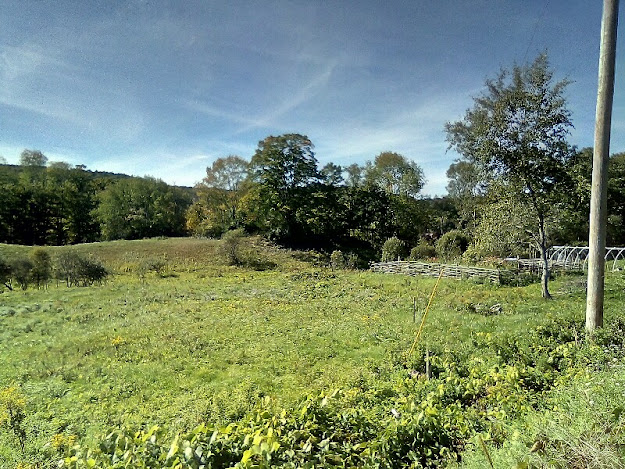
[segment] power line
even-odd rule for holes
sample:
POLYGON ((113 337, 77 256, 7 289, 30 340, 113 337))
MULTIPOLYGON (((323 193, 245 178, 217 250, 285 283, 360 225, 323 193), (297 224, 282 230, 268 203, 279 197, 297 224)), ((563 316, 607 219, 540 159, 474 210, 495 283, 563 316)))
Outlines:
POLYGON ((544 5, 541 13, 537 19, 535 24, 527 47, 524 55, 522 63, 525 63, 526 60, 536 34, 538 30, 538 28, 545 16, 550 0, 547 0, 544 5))

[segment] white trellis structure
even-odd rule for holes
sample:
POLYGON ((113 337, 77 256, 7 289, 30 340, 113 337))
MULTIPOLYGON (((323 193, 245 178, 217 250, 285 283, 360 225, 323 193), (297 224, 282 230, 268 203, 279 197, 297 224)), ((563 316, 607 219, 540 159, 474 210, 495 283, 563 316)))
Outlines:
MULTIPOLYGON (((589 247, 585 246, 552 246, 549 251, 549 260, 552 265, 561 266, 566 269, 585 268, 588 259, 589 251, 589 247)), ((604 258, 606 262, 612 261, 612 271, 618 270, 618 260, 625 260, 625 247, 606 247, 606 253, 604 258)))

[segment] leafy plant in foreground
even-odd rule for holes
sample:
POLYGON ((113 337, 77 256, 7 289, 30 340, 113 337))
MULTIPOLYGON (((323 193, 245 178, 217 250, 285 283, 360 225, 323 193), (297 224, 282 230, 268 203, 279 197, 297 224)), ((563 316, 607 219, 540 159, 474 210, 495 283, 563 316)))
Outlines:
POLYGON ((9 387, 0 391, 0 426, 6 425, 13 433, 17 439, 23 453, 26 440, 26 431, 24 427, 25 412, 26 400, 16 387, 9 387))

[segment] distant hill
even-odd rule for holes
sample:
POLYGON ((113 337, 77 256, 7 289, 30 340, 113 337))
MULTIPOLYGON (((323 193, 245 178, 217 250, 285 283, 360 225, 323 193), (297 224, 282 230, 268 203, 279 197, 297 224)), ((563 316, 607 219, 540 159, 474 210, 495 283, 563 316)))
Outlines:
MULTIPOLYGON (((48 170, 53 170, 56 168, 49 166, 27 166, 7 164, 0 164, 0 182, 10 180, 18 176, 26 170, 36 174, 48 170)), ((122 173, 117 173, 87 169, 84 165, 78 165, 74 166, 68 165, 67 170, 82 170, 85 175, 91 179, 104 179, 110 181, 119 179, 142 178, 138 176, 133 176, 122 173)), ((192 192, 193 188, 189 186, 177 186, 175 185, 171 187, 175 187, 192 192)))

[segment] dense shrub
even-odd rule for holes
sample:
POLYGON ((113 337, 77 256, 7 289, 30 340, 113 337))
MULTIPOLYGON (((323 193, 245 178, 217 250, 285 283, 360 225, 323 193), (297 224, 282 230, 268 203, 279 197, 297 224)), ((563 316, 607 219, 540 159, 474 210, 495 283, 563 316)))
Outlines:
POLYGON ((55 261, 55 278, 58 280, 65 281, 68 287, 77 284, 79 280, 79 275, 81 258, 75 251, 62 251, 57 257, 55 261))
POLYGON ((410 260, 426 260, 432 258, 436 256, 436 251, 435 247, 424 239, 420 239, 419 243, 411 249, 410 254, 410 260))
POLYGON ((357 254, 352 252, 352 253, 347 254, 345 258, 345 263, 347 268, 350 269, 355 269, 359 268, 361 264, 361 260, 357 254))
POLYGON ((50 255, 44 248, 37 248, 32 251, 30 258, 32 263, 31 278, 33 284, 39 288, 47 285, 52 276, 52 260, 50 255))
POLYGON ((239 265, 243 264, 243 255, 241 251, 244 237, 245 237, 245 232, 241 229, 236 229, 227 232, 221 237, 222 241, 221 250, 222 254, 225 258, 228 265, 239 265))
POLYGON ((472 264, 476 264, 481 261, 484 257, 475 244, 471 243, 467 248, 462 255, 462 258, 465 263, 472 264))
POLYGON ((108 277, 108 272, 104 266, 98 261, 84 257, 74 251, 69 250, 61 252, 56 259, 55 266, 55 276, 57 280, 64 281, 67 286, 89 286, 95 283, 100 283, 108 277))
POLYGON ((373 467, 384 468, 415 467, 432 467, 457 454, 460 441, 469 427, 453 421, 459 416, 459 407, 451 405, 443 409, 440 400, 433 395, 418 403, 411 401, 397 406, 404 415, 399 422, 391 412, 374 415, 361 406, 367 399, 386 400, 385 396, 376 396, 356 389, 311 396, 293 411, 275 414, 269 410, 270 401, 264 401, 252 412, 240 421, 223 427, 203 424, 188 432, 177 436, 173 442, 162 439, 164 431, 157 427, 136 431, 122 428, 107 435, 93 451, 76 445, 69 450, 65 462, 66 468, 77 469, 91 463, 91 467, 173 467, 186 468, 209 467, 373 467))
POLYGON ((108 275, 108 271, 100 262, 90 259, 84 258, 81 264, 81 278, 83 286, 87 286, 91 285, 95 283, 100 283, 104 281, 108 275))
POLYGON ((470 239, 466 234, 459 230, 453 230, 444 234, 436 243, 436 250, 437 256, 446 261, 460 258, 467 249, 470 243, 470 239))
POLYGON ((331 253, 330 258, 330 264, 333 269, 344 269, 346 266, 346 258, 342 251, 338 250, 336 250, 331 253))
POLYGON ((386 262, 398 260, 405 256, 406 252, 406 246, 405 242, 396 237, 391 237, 384 242, 382 249, 382 262, 386 262))
POLYGON ((532 272, 528 272, 509 270, 500 270, 500 284, 510 286, 525 286, 536 283, 540 282, 541 276, 540 274, 532 272))
POLYGON ((33 267, 33 263, 29 259, 25 257, 14 257, 10 262, 10 266, 12 281, 18 285, 25 290, 28 286, 30 282, 31 278, 31 272, 33 267))
POLYGON ((0 286, 4 286, 10 290, 12 290, 11 279, 11 266, 4 258, 0 257, 0 286))

